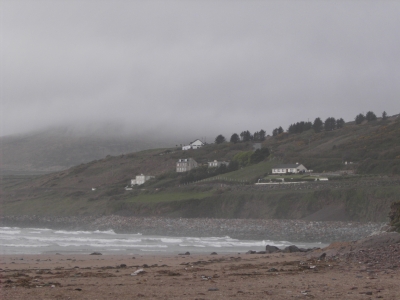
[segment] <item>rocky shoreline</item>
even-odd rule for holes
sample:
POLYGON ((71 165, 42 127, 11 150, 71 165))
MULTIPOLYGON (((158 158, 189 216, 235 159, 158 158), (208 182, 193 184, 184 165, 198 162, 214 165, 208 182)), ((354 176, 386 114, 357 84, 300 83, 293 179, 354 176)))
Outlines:
POLYGON ((109 216, 85 216, 63 217, 23 216, 6 216, 0 217, 0 226, 19 227, 29 227, 71 230, 113 230, 118 233, 140 233, 148 235, 187 236, 227 236, 240 239, 273 240, 283 240, 295 242, 319 242, 328 243, 336 241, 347 241, 358 240, 378 231, 383 227, 385 223, 370 222, 366 223, 345 221, 329 221, 325 222, 319 221, 264 219, 207 219, 193 218, 189 219, 181 218, 143 217, 128 217, 111 215, 109 216))

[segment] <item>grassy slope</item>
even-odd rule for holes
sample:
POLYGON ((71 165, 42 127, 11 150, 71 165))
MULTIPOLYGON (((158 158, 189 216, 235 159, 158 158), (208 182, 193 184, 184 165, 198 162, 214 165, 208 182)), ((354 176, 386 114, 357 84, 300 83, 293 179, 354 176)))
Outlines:
POLYGON ((400 174, 400 118, 385 121, 379 120, 373 122, 360 125, 348 124, 343 128, 338 130, 327 132, 315 133, 311 130, 303 133, 290 135, 285 134, 268 140, 263 145, 272 149, 275 157, 285 162, 301 162, 308 168, 318 172, 338 170, 344 168, 343 162, 346 161, 356 163, 358 173, 385 174, 400 174))
MULTIPOLYGON (((324 194, 319 191, 288 191, 282 190, 263 192, 255 190, 221 190, 220 185, 215 183, 212 187, 179 187, 180 175, 175 172, 176 159, 192 157, 199 163, 205 163, 212 160, 231 160, 236 153, 251 150, 251 144, 242 143, 236 144, 225 143, 220 145, 209 145, 201 149, 185 151, 177 149, 154 149, 115 157, 109 156, 103 159, 80 165, 67 170, 42 176, 26 177, 8 177, 3 179, 2 212, 6 214, 70 215, 75 214, 107 214, 126 209, 132 213, 139 207, 142 214, 160 214, 175 216, 254 217, 301 218, 333 203, 343 203, 353 219, 370 219, 383 218, 377 210, 385 211, 386 201, 399 200, 400 191, 398 186, 379 186, 368 189, 358 187, 355 181, 350 181, 354 188, 333 188, 324 194), (155 175, 157 179, 150 182, 130 192, 123 189, 134 176, 141 173, 155 175), (91 191, 92 187, 96 187, 96 191, 91 191)), ((213 182, 235 184, 252 183, 265 176, 270 171, 272 166, 280 162, 300 162, 317 171, 344 169, 343 160, 354 161, 361 172, 395 174, 400 161, 400 122, 393 120, 387 122, 377 121, 371 124, 357 125, 347 124, 345 128, 331 132, 314 133, 310 131, 298 135, 280 136, 268 140, 263 144, 273 150, 269 160, 203 181, 206 185, 213 182)), ((368 176, 360 178, 356 180, 369 180, 368 176)))

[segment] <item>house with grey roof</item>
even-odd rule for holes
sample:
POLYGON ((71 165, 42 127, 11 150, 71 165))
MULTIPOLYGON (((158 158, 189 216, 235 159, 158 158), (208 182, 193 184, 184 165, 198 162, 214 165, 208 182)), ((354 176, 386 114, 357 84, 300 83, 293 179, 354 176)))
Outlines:
POLYGON ((177 163, 176 164, 176 172, 186 172, 198 167, 198 163, 192 158, 187 158, 185 159, 179 159, 177 163))
POLYGON ((294 164, 282 164, 278 165, 273 168, 272 169, 272 174, 282 174, 291 173, 295 174, 299 173, 303 173, 307 172, 307 169, 301 164, 298 163, 294 164))

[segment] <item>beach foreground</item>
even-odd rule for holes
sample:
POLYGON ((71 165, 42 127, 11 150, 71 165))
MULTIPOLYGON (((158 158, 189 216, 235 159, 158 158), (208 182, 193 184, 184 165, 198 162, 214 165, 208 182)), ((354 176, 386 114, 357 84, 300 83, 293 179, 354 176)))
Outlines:
POLYGON ((304 253, 291 253, 216 255, 121 256, 111 255, 7 255, 1 257, 1 299, 8 299, 180 299, 287 299, 294 298, 335 299, 400 299, 400 234, 391 233, 367 238, 357 242, 334 243, 327 248, 304 253))

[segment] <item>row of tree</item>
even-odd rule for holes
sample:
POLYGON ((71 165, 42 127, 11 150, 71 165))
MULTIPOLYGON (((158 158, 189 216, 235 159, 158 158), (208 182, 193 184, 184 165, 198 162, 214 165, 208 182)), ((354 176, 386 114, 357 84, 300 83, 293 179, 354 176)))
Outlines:
MULTIPOLYGON (((266 135, 266 131, 262 129, 259 131, 257 131, 252 134, 247 129, 246 131, 242 131, 239 136, 237 133, 232 134, 230 141, 232 143, 237 143, 241 141, 245 142, 250 141, 257 141, 261 142, 265 140, 266 135)), ((221 134, 215 138, 215 142, 216 144, 220 144, 226 142, 226 138, 221 134)))
MULTIPOLYGON (((308 121, 306 122, 303 121, 291 124, 287 131, 290 134, 298 134, 311 129, 318 133, 324 130, 327 131, 331 131, 337 129, 344 128, 345 122, 343 118, 336 119, 332 117, 328 117, 324 123, 318 116, 313 123, 308 121)), ((245 142, 250 141, 264 141, 266 136, 266 132, 262 129, 259 131, 253 133, 252 135, 248 130, 242 131, 239 136, 237 133, 232 134, 230 141, 232 143, 237 143, 241 141, 245 142)), ((377 116, 372 111, 368 111, 366 115, 360 113, 356 116, 355 120, 356 124, 360 124, 364 121, 370 122, 376 120, 377 116)), ((273 129, 272 134, 273 136, 277 136, 285 131, 283 129, 280 125, 280 127, 273 129)), ((224 136, 220 134, 215 138, 215 143, 219 144, 227 141, 224 136)), ((387 113, 384 111, 382 114, 382 118, 383 120, 387 119, 387 113)))
MULTIPOLYGON (((342 118, 338 119, 331 117, 327 118, 324 123, 318 116, 313 123, 308 121, 308 122, 301 121, 290 125, 287 131, 290 134, 298 134, 311 129, 314 129, 315 132, 320 132, 324 130, 327 131, 331 131, 336 129, 343 128, 345 122, 342 118)), ((277 136, 285 131, 280 127, 274 129, 272 133, 273 136, 277 136)))
MULTIPOLYGON (((368 122, 374 121, 377 120, 377 117, 375 113, 371 111, 368 111, 365 115, 361 113, 356 116, 355 118, 355 122, 356 124, 360 124, 366 120, 368 122)), ((382 120, 386 120, 387 118, 387 113, 384 111, 383 110, 382 116, 382 120)))

